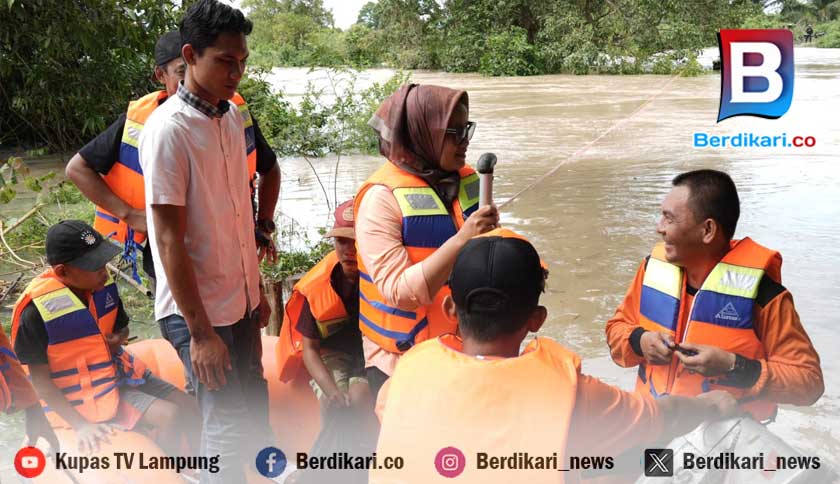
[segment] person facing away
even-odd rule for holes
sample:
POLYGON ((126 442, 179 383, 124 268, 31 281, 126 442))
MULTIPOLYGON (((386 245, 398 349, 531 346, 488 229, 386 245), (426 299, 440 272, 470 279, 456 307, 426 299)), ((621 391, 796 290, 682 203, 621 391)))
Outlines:
POLYGON ((157 436, 156 441, 170 455, 180 455, 181 435, 188 438, 193 451, 197 451, 199 421, 194 400, 168 383, 154 376, 144 363, 123 348, 129 335, 128 319, 114 281, 105 266, 120 251, 90 226, 78 220, 65 220, 49 228, 46 239, 46 254, 50 268, 33 278, 14 306, 11 334, 15 350, 22 364, 27 365, 34 387, 47 406, 47 416, 53 426, 74 429, 79 453, 95 452, 108 435, 118 429, 133 430, 157 436))
POLYGON ((733 239, 741 208, 736 187, 727 173, 704 169, 680 174, 672 180, 673 187, 663 201, 656 229, 663 239, 641 263, 623 301, 606 325, 606 336, 613 360, 622 367, 638 367, 636 390, 657 397, 664 395, 698 395, 717 388, 731 393, 756 420, 765 421, 775 418, 778 404, 811 405, 822 395, 824 386, 819 358, 799 318, 790 293, 781 283, 781 253, 760 245, 748 237, 733 239))
MULTIPOLYGON (((155 109, 176 94, 178 83, 185 78, 186 65, 181 55, 182 40, 179 31, 170 31, 159 38, 154 49, 154 77, 165 89, 152 92, 130 103, 126 112, 118 117, 106 130, 79 150, 68 163, 65 174, 95 206, 93 227, 102 234, 127 246, 125 253, 129 258, 136 257, 137 249, 143 253, 142 267, 145 273, 154 279, 155 275, 150 245, 146 241, 147 228, 142 168, 138 158, 138 141, 147 119, 155 109)), ((268 255, 270 262, 275 256, 275 250, 270 236, 274 229, 272 218, 279 194, 280 172, 275 155, 262 134, 244 99, 237 94, 232 98, 243 115, 250 177, 259 172, 259 182, 257 218, 261 222, 256 233, 261 257, 268 255)))
POLYGON ((243 482, 245 467, 255 470, 254 455, 270 442, 267 383, 263 376, 260 330, 267 324, 270 312, 261 283, 251 207, 243 119, 235 105, 230 102, 243 75, 248 54, 247 39, 253 24, 238 10, 215 0, 202 0, 190 6, 181 23, 182 55, 187 65, 185 80, 178 85, 176 94, 151 114, 140 137, 139 156, 143 168, 150 240, 158 278, 154 313, 164 335, 177 350, 197 395, 203 421, 201 446, 203 455, 220 455, 219 473, 202 472, 201 482, 243 482))
POLYGON ((454 324, 443 315, 440 303, 449 291, 445 284, 457 252, 471 237, 495 228, 498 223, 498 212, 495 206, 478 207, 479 184, 477 174, 466 165, 466 152, 476 124, 469 120, 469 103, 467 92, 444 87, 409 84, 402 87, 382 103, 369 123, 378 134, 380 152, 387 160, 362 186, 357 194, 355 205, 360 274, 360 320, 368 380, 374 395, 392 370, 400 355, 416 343, 454 330, 454 324))
POLYGON ((557 471, 568 468, 571 456, 613 456, 637 445, 682 434, 707 419, 727 417, 737 408, 733 398, 724 392, 710 392, 702 398, 665 397, 656 401, 648 395, 622 391, 581 372, 581 358, 550 338, 537 337, 519 351, 527 334, 539 331, 547 317, 547 309, 539 304, 547 274, 535 249, 526 239, 508 229, 497 229, 471 239, 458 253, 449 281, 452 292, 442 303, 446 316, 457 323, 458 335, 448 334, 422 342, 405 353, 379 394, 376 411, 382 421, 377 456, 403 456, 405 465, 401 470, 378 469, 371 472, 370 484, 450 482, 440 471, 464 466, 459 483, 550 483, 577 482, 579 474, 557 471), (556 464, 548 469, 478 469, 481 452, 489 459, 523 455, 556 459, 556 464), (450 462, 441 462, 441 453, 446 453, 450 462), (457 448, 463 455, 454 454, 448 447, 457 448), (452 458, 464 460, 456 467, 452 458))

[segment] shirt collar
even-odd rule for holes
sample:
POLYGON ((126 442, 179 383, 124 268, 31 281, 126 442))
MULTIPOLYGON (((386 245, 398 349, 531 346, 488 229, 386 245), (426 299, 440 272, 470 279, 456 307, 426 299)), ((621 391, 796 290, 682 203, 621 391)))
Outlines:
POLYGON ((183 80, 179 82, 177 89, 177 95, 187 104, 195 108, 210 118, 220 118, 230 109, 230 103, 226 100, 223 99, 215 106, 189 91, 184 85, 184 81, 183 80))

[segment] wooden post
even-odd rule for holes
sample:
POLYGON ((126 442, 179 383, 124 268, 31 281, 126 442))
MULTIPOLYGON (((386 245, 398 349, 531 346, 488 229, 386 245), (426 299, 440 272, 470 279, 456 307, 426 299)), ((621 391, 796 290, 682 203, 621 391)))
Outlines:
POLYGON ((290 297, 293 287, 305 274, 301 273, 289 277, 281 281, 264 280, 264 284, 268 292, 267 296, 272 312, 266 331, 267 335, 275 336, 279 335, 283 319, 283 314, 285 307, 285 302, 290 297))

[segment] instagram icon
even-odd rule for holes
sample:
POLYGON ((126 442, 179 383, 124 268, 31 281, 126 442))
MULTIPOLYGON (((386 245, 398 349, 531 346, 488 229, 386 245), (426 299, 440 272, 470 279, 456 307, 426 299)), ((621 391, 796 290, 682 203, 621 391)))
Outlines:
POLYGON ((435 459, 435 467, 439 474, 447 478, 453 478, 458 476, 462 473, 466 466, 465 457, 463 453, 458 449, 454 447, 445 447, 438 452, 435 459))

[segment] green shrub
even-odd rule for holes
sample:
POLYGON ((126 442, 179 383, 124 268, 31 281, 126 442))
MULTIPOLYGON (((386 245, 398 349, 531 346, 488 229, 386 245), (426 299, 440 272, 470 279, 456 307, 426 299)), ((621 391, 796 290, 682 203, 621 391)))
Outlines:
POLYGON ((840 20, 834 20, 836 21, 820 24, 819 24, 813 28, 816 33, 826 33, 816 38, 816 46, 826 48, 840 48, 840 20))
POLYGON ((24 1, 2 1, 0 7, 0 143, 48 146, 52 150, 74 150, 106 128, 120 112, 124 112, 129 101, 154 89, 150 77, 153 66, 152 55, 155 42, 162 33, 175 27, 178 10, 172 3, 155 0, 133 0, 129 2, 115 2, 108 0, 90 0, 83 2, 68 0, 28 0, 24 1))
POLYGON ((512 27, 507 31, 492 35, 488 38, 486 48, 480 59, 479 72, 485 75, 500 76, 513 76, 532 75, 538 73, 538 69, 535 63, 535 47, 527 42, 527 33, 524 29, 517 27, 512 27))

